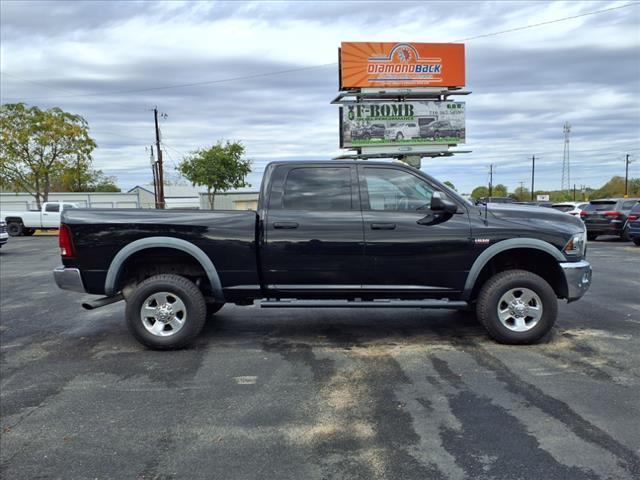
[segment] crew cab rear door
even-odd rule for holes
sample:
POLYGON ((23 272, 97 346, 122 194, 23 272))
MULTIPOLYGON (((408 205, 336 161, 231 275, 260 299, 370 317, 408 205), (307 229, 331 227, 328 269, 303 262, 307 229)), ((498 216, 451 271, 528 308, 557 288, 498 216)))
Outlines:
POLYGON ((366 273, 363 289, 373 291, 384 291, 387 296, 396 292, 413 293, 424 298, 431 296, 462 291, 468 272, 473 261, 470 224, 466 208, 460 206, 456 214, 443 216, 430 210, 430 202, 436 188, 419 175, 399 166, 359 165, 358 170, 364 222, 366 273))
POLYGON ((261 249, 263 280, 269 290, 307 292, 336 290, 342 292, 361 289, 364 252, 363 220, 359 204, 356 171, 355 165, 335 164, 337 165, 311 164, 307 165, 278 165, 272 173, 266 217, 263 227, 264 237, 261 249))

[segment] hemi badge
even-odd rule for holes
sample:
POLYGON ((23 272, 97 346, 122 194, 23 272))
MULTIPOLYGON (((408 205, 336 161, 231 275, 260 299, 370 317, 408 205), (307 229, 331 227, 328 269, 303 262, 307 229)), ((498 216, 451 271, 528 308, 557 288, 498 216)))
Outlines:
POLYGON ((474 242, 476 245, 486 245, 490 243, 490 239, 486 238, 476 238, 475 237, 474 242))

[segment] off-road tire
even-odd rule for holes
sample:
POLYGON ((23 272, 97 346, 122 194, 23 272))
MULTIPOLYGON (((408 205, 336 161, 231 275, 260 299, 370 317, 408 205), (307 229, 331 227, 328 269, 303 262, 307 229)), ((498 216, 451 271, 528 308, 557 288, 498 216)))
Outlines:
POLYGON ((477 301, 477 309, 478 319, 493 339, 500 343, 511 344, 532 344, 537 342, 548 334, 556 321, 557 313, 557 300, 554 290, 543 278, 531 272, 523 270, 508 270, 496 274, 483 285, 479 293, 477 301), (538 322, 529 330, 521 332, 515 332, 503 325, 498 316, 498 304, 502 296, 510 290, 516 288, 526 288, 536 293, 542 303, 542 314, 538 322))
POLYGON ((23 224, 18 222, 8 222, 7 225, 7 232, 10 236, 15 237, 21 236, 23 233, 23 224))
POLYGON ((160 350, 169 350, 182 348, 192 342, 202 329, 206 320, 207 307, 202 293, 194 283, 182 276, 171 274, 159 274, 151 277, 141 282, 127 300, 125 313, 128 327, 133 336, 142 344, 150 348, 160 350), (145 328, 141 314, 142 305, 151 295, 159 292, 167 292, 175 294, 184 304, 186 309, 186 320, 182 327, 174 334, 163 337, 152 334, 145 328))
POLYGON ((629 228, 627 227, 623 229, 623 230, 620 237, 622 241, 626 242, 631 241, 631 238, 629 234, 629 228))

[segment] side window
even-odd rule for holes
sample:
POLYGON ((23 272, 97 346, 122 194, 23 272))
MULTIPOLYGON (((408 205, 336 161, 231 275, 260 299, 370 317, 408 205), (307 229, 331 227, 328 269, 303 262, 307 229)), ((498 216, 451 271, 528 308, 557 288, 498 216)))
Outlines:
POLYGON ((50 203, 45 206, 45 211, 48 212, 59 212, 59 207, 61 206, 57 203, 50 203))
POLYGON ((430 186, 416 176, 404 171, 385 168, 372 168, 364 167, 364 187, 368 195, 370 210, 413 211, 420 209, 429 209, 433 190, 430 186))
POLYGON ((287 176, 284 187, 283 209, 308 210, 350 210, 352 205, 351 198, 351 180, 350 167, 304 167, 291 169, 287 176))
POLYGON ((637 200, 632 200, 628 201, 625 201, 622 205, 621 209, 624 210, 629 210, 636 204, 637 200))

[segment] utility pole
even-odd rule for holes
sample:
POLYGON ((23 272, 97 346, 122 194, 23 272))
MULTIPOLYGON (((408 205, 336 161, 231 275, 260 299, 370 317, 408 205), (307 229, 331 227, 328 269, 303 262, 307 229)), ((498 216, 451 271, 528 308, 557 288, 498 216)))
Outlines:
POLYGON ((493 164, 490 164, 489 184, 489 195, 487 196, 491 197, 492 196, 493 178, 493 164))
POLYGON ((624 198, 628 198, 628 173, 630 161, 629 159, 630 155, 626 153, 625 168, 625 181, 624 198))
POLYGON ((520 185, 520 191, 518 196, 518 200, 524 200, 524 198, 522 198, 524 191, 524 181, 520 181, 518 182, 520 185))
POLYGON ((531 184, 531 201, 534 201, 534 190, 535 170, 535 155, 533 155, 532 158, 532 165, 531 184))
POLYGON ((154 112, 155 132, 156 138, 157 160, 157 195, 156 208, 163 209, 165 208, 164 188, 163 171, 163 162, 162 151, 160 147, 160 133, 158 119, 158 111, 156 106, 153 110, 154 112))
POLYGON ((576 185, 574 182, 573 187, 573 200, 575 203, 576 199, 576 185))
POLYGON ((564 139, 564 144, 563 159, 562 170, 561 189, 565 194, 569 192, 571 183, 570 180, 570 150, 569 152, 570 140, 571 126, 569 122, 565 122, 563 127, 564 139))
POLYGON ((157 182, 157 165, 155 161, 154 154, 154 148, 153 143, 150 147, 150 163, 152 171, 153 177, 153 182, 154 200, 155 208, 158 209, 159 207, 158 197, 157 182))

